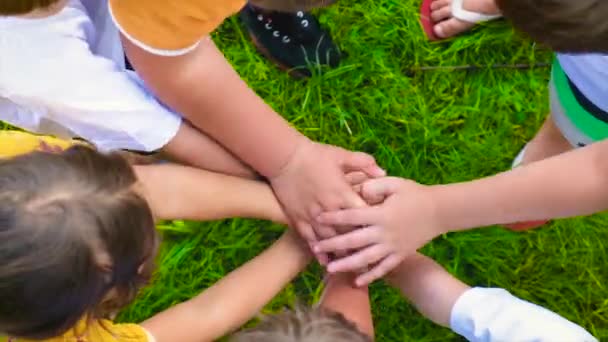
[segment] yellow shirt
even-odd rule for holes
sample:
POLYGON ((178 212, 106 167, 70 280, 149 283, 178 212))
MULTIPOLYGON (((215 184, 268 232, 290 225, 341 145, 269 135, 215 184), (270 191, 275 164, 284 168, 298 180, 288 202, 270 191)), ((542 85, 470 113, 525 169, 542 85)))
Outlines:
POLYGON ((48 136, 41 136, 19 131, 0 130, 0 158, 8 158, 35 151, 39 151, 58 152, 80 143, 74 140, 64 140, 55 138, 48 136))
POLYGON ((153 342, 153 338, 149 335, 143 327, 135 324, 116 324, 107 320, 103 320, 90 324, 85 330, 85 322, 81 320, 75 328, 70 330, 61 336, 41 341, 36 341, 14 338, 10 339, 6 337, 0 337, 0 342, 153 342))
POLYGON ((110 0, 109 4, 112 17, 120 31, 134 44, 151 53, 168 56, 184 54, 196 47, 199 41, 214 30, 228 17, 238 12, 245 4, 246 0, 178 0, 174 1, 164 0, 110 0))
MULTIPOLYGON (((44 342, 153 342, 154 339, 149 335, 143 327, 135 324, 116 324, 107 320, 103 320, 91 324, 86 330, 84 321, 79 322, 75 329, 71 329, 62 336, 50 339, 44 340, 44 342)), ((0 130, 0 158, 8 158, 38 150, 47 151, 58 151, 66 149, 82 142, 63 140, 48 136, 40 136, 25 132, 0 130)), ((31 342, 25 339, 9 338, 4 336, 0 336, 0 342, 31 342)))

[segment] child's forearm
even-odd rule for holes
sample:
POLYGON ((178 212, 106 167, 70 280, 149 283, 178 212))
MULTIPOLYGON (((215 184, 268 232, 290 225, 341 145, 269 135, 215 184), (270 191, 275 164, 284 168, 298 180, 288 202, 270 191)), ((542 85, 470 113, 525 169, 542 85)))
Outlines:
POLYGON ((406 259, 390 274, 386 278, 390 285, 398 289, 402 292, 403 296, 410 300, 415 307, 425 316, 437 324, 448 327, 450 323, 451 312, 454 305, 463 293, 467 291, 470 287, 460 281, 451 275, 433 260, 421 254, 414 254, 406 259))
POLYGON ((149 204, 156 218, 165 219, 213 220, 234 217, 257 218, 282 223, 287 222, 283 212, 270 187, 264 182, 224 175, 175 164, 164 164, 160 165, 146 165, 134 166, 141 188, 141 192, 149 204))
POLYGON ((548 159, 517 168, 501 174, 483 179, 464 183, 431 187, 430 192, 436 207, 436 212, 445 230, 459 230, 488 225, 585 215, 591 214, 608 208, 608 141, 604 141, 548 159))
POLYGON ((265 176, 274 176, 287 162, 294 151, 302 136, 250 89, 234 70, 210 39, 203 39, 196 49, 186 55, 169 58, 150 54, 136 47, 125 38, 124 43, 131 60, 147 84, 163 102, 183 115, 196 126, 214 138, 253 168, 265 176))
POLYGON ((349 321, 354 323, 360 331, 373 338, 374 334, 374 329, 371 311, 368 287, 355 287, 354 285, 357 274, 348 273, 338 273, 329 275, 321 301, 319 305, 332 311, 340 313, 349 321))
POLYGON ((255 258, 228 275, 196 297, 189 301, 176 306, 150 319, 143 324, 156 338, 158 342, 173 341, 189 342, 200 341, 212 341, 234 330, 249 320, 307 265, 311 259, 307 249, 301 246, 297 236, 291 232, 287 232, 271 247, 255 258))

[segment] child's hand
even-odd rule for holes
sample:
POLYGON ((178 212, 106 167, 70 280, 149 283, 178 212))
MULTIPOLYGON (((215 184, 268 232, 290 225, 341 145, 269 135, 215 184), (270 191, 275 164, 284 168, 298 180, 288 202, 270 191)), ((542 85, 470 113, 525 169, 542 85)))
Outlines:
POLYGON ((364 199, 371 203, 382 203, 374 206, 323 213, 318 218, 319 222, 326 225, 363 227, 351 232, 322 241, 313 246, 314 253, 335 253, 352 250, 357 251, 348 256, 332 262, 327 266, 330 273, 356 271, 366 267, 372 267, 371 270, 359 276, 356 281, 357 285, 362 286, 382 277, 402 262, 404 258, 410 255, 442 232, 428 187, 401 178, 383 178, 370 180, 363 184, 361 192, 364 199))
MULTIPOLYGON (((324 238, 334 237, 335 232, 332 227, 316 224, 314 219, 323 211, 333 211, 345 208, 353 208, 362 207, 367 205, 352 188, 344 174, 353 171, 360 171, 372 177, 379 177, 384 176, 384 171, 377 166, 373 157, 363 153, 356 153, 332 146, 320 144, 305 140, 300 145, 289 162, 283 169, 279 175, 270 179, 273 190, 281 203, 292 224, 307 242, 312 243, 324 238)), ((317 256, 323 263, 326 259, 322 254, 317 256)))

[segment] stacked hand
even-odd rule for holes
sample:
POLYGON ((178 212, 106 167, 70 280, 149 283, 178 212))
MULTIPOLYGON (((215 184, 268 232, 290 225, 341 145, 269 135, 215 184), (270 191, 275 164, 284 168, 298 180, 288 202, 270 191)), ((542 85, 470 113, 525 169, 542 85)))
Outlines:
POLYGON ((318 216, 317 221, 320 225, 339 227, 360 227, 349 232, 315 243, 312 250, 316 253, 335 253, 351 251, 349 255, 329 263, 327 267, 329 272, 348 272, 369 268, 369 271, 363 273, 356 280, 357 286, 364 286, 382 277, 396 267, 407 257, 414 254, 417 250, 435 237, 443 233, 442 225, 439 221, 432 198, 430 188, 411 181, 398 178, 388 177, 368 180, 360 185, 360 195, 371 205, 325 212, 318 216))
MULTIPOLYGON (((385 175, 384 171, 377 166, 374 158, 364 153, 351 152, 341 148, 312 142, 307 139, 303 139, 286 166, 282 169, 278 175, 270 179, 271 186, 289 218, 293 227, 297 229, 301 236, 311 245, 322 239, 330 238, 336 235, 335 228, 315 220, 322 212, 364 207, 368 204, 353 190, 346 175, 352 172, 372 178, 381 177, 385 175)), ((322 263, 328 262, 325 253, 320 253, 316 255, 322 263)))

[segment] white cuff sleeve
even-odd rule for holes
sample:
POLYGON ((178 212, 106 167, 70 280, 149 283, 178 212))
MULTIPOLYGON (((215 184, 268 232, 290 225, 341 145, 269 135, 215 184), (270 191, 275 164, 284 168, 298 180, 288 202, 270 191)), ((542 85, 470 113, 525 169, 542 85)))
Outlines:
POLYGON ((512 295, 504 289, 488 288, 472 288, 463 294, 457 301, 452 309, 450 323, 452 330, 470 341, 489 342, 493 341, 518 342, 591 342, 597 340, 581 327, 556 314, 542 307, 520 299, 512 295))

